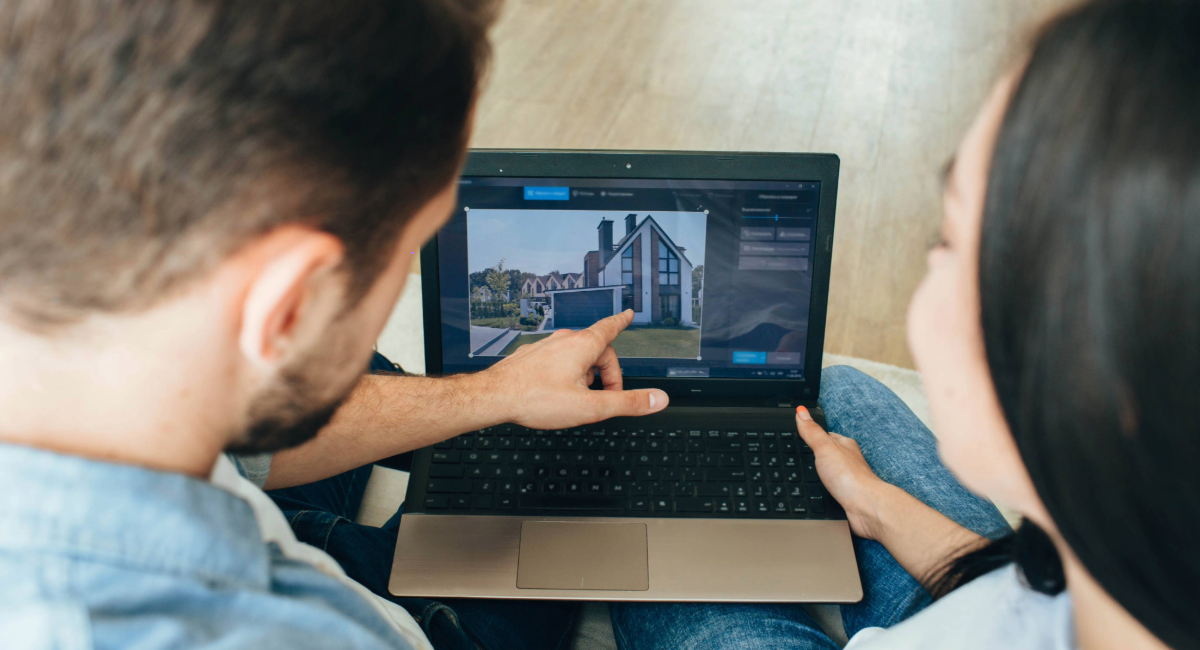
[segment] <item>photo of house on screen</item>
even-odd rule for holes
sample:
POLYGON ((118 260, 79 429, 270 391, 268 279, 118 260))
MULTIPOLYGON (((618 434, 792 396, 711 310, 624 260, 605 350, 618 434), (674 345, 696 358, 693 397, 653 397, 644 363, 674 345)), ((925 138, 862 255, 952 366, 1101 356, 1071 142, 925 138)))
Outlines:
POLYGON ((473 356, 504 356, 559 329, 582 329, 626 309, 635 312, 631 326, 613 342, 619 357, 696 358, 699 354, 706 215, 686 212, 630 213, 607 211, 516 211, 472 209, 468 216, 471 352, 473 356))
POLYGON ((624 217, 625 234, 618 242, 613 242, 613 220, 601 219, 597 226, 597 248, 584 255, 582 274, 569 274, 564 278, 551 276, 544 282, 540 277, 528 280, 523 290, 547 302, 547 328, 586 328, 600 319, 627 309, 634 310, 634 323, 680 325, 693 325, 691 280, 692 266, 685 253, 650 215, 645 215, 639 223, 637 214, 629 214, 624 217))

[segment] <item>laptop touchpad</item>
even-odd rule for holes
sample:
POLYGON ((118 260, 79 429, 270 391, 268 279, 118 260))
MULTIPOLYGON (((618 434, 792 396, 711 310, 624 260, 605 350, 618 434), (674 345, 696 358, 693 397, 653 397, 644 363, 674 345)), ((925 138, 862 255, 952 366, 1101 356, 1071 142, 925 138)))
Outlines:
POLYGON ((646 591, 648 587, 647 525, 640 523, 608 523, 525 521, 522 526, 517 582, 517 588, 531 589, 646 591))

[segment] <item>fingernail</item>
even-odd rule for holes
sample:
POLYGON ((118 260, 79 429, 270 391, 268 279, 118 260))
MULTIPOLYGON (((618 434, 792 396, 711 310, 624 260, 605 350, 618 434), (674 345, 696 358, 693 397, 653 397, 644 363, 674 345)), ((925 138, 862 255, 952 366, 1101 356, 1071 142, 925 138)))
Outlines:
POLYGON ((649 405, 650 409, 654 408, 656 404, 656 396, 654 392, 649 392, 649 405))
POLYGON ((800 419, 808 421, 812 420, 811 415, 805 406, 798 406, 796 410, 797 416, 800 419))

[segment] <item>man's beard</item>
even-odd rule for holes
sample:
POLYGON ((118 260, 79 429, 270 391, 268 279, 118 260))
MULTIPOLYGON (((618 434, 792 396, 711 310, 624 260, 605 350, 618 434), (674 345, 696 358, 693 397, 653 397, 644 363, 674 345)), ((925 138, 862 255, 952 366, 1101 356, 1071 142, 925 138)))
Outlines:
POLYGON ((328 385, 330 372, 321 370, 334 367, 340 346, 332 345, 325 348, 325 353, 309 354, 283 369, 279 379, 252 401, 249 411, 249 427, 243 435, 225 448, 232 453, 267 453, 297 447, 314 438, 330 421, 355 388, 362 375, 357 374, 343 386, 333 389, 328 385))

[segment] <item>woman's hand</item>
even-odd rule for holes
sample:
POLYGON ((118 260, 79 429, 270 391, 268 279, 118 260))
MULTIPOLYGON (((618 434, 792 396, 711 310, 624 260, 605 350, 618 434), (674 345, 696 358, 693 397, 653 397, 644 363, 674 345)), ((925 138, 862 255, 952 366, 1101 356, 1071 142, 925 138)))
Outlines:
POLYGON ((796 418, 799 433, 815 454, 815 464, 822 483, 845 510, 852 532, 858 536, 880 542, 904 568, 928 589, 935 583, 950 560, 984 544, 986 540, 934 510, 903 490, 880 479, 869 467, 856 441, 836 433, 826 433, 813 419, 803 406, 797 408, 796 418))
POLYGON ((833 498, 845 509, 852 531, 858 536, 869 539, 879 539, 879 505, 894 487, 886 483, 875 474, 867 463, 856 441, 836 433, 828 433, 814 421, 806 408, 800 405, 796 412, 796 420, 799 433, 815 454, 815 465, 822 482, 833 498))

